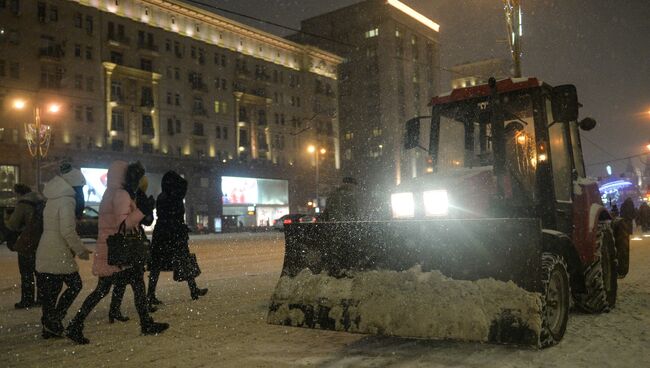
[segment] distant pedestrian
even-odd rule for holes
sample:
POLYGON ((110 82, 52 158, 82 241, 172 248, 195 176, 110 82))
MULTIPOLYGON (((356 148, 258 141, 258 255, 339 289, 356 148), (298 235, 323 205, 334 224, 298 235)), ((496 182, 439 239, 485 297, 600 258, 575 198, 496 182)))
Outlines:
POLYGON ((137 204, 134 200, 135 191, 144 175, 144 168, 138 163, 130 165, 123 161, 115 161, 108 170, 107 187, 100 204, 99 215, 99 234, 92 272, 99 277, 97 287, 85 300, 80 309, 67 328, 67 337, 79 344, 86 344, 90 342, 83 334, 84 322, 86 318, 103 297, 108 294, 112 286, 131 285, 134 295, 135 304, 140 320, 141 334, 151 335, 161 333, 170 326, 165 323, 155 323, 149 315, 142 266, 138 265, 126 267, 113 266, 108 264, 108 253, 107 238, 119 231, 120 224, 124 223, 127 231, 136 230, 140 223, 151 210, 154 204, 149 201, 143 201, 137 204))
POLYGON ((157 219, 153 234, 151 248, 151 259, 149 267, 150 272, 149 276, 148 297, 150 305, 162 304, 156 297, 156 287, 161 271, 174 271, 176 281, 187 281, 192 299, 197 299, 207 293, 208 288, 198 288, 195 279, 200 271, 194 257, 189 250, 189 239, 188 228, 184 221, 185 211, 183 200, 187 192, 188 182, 174 171, 169 171, 163 176, 161 185, 162 191, 156 202, 157 219))
POLYGON ((627 197, 623 203, 620 209, 620 215, 626 223, 628 233, 631 234, 633 233, 634 220, 637 216, 637 211, 635 207, 634 203, 631 198, 627 197))
POLYGON ((616 203, 613 203, 611 206, 611 214, 614 219, 618 217, 620 215, 618 207, 616 203))
POLYGON ((645 202, 643 202, 639 207, 637 219, 638 223, 637 225, 640 226, 643 232, 647 232, 650 231, 650 206, 645 202))
POLYGON ((321 217, 322 220, 327 221, 352 221, 360 219, 360 212, 358 200, 358 194, 357 181, 351 177, 345 177, 342 184, 330 193, 327 198, 326 207, 321 217))
POLYGON ((78 271, 79 269, 74 256, 88 261, 90 252, 83 244, 76 231, 76 220, 82 213, 84 206, 84 199, 82 189, 85 183, 85 179, 79 170, 71 167, 68 163, 63 163, 60 169, 60 175, 56 176, 45 185, 44 192, 47 202, 43 212, 43 231, 36 254, 36 268, 39 273, 38 283, 42 300, 42 338, 61 337, 64 331, 62 321, 65 317, 69 308, 77 297, 82 288, 82 281, 78 271), (67 286, 66 290, 61 294, 63 283, 67 286))
MULTIPOLYGON (((32 192, 30 187, 24 184, 14 184, 14 192, 18 198, 14 211, 5 211, 4 218, 5 227, 14 233, 12 237, 7 239, 8 245, 12 250, 17 239, 26 228, 29 222, 33 217, 38 206, 42 206, 44 199, 39 193, 32 192)), ((38 295, 35 292, 36 269, 36 248, 18 252, 18 262, 21 279, 21 298, 19 302, 14 305, 16 309, 21 309, 28 308, 40 305, 40 300, 34 297, 38 295)))

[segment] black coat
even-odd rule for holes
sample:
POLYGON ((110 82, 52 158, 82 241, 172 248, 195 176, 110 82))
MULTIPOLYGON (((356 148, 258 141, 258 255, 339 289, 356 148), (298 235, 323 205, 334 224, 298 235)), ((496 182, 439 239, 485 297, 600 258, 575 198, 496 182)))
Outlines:
POLYGON ((185 223, 184 218, 185 211, 183 202, 187 189, 187 181, 175 172, 171 171, 163 175, 162 184, 162 192, 158 197, 156 202, 157 220, 154 230, 151 246, 151 254, 150 269, 164 271, 173 271, 180 264, 179 260, 183 260, 189 257, 188 234, 188 229, 185 223))

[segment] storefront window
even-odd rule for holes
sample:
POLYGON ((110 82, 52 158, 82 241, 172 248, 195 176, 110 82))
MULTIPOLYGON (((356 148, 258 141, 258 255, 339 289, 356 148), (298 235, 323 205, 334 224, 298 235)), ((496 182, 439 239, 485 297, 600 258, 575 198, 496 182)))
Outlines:
POLYGON ((19 182, 19 167, 12 165, 0 165, 0 192, 5 193, 12 193, 14 185, 19 182))

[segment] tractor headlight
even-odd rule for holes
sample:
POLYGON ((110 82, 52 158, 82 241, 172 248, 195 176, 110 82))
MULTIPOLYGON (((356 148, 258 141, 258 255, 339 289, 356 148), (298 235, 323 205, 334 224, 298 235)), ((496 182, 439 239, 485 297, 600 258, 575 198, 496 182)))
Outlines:
POLYGON ((413 193, 407 192, 409 193, 395 193, 391 195, 391 201, 392 213, 394 218, 410 218, 414 217, 415 212, 414 199, 413 193))
POLYGON ((434 190, 430 191, 426 191, 423 193, 423 197, 426 216, 444 216, 448 214, 448 209, 449 205, 448 200, 448 195, 446 190, 434 190))

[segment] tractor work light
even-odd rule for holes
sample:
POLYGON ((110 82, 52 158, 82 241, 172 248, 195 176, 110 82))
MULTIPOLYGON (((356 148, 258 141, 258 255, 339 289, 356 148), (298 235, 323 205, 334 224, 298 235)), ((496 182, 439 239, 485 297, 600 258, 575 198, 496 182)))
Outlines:
POLYGON ((427 216, 446 216, 448 213, 449 202, 448 201, 448 195, 446 190, 432 190, 430 191, 425 191, 423 195, 425 214, 427 216))
POLYGON ((391 204, 393 216, 395 218, 410 218, 414 217, 415 211, 414 198, 413 193, 408 192, 406 193, 395 193, 391 195, 391 204))

